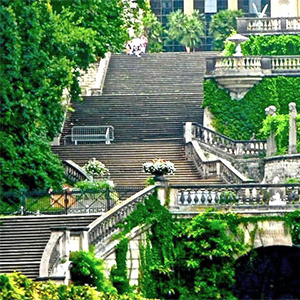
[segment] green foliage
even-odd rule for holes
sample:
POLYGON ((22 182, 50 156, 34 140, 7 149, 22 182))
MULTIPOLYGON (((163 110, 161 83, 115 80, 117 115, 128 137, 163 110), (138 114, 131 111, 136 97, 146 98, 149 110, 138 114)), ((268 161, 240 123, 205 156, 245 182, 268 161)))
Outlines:
POLYGON ((9 274, 0 274, 0 300, 32 300, 30 299, 39 300, 114 300, 141 300, 146 299, 134 292, 123 295, 118 295, 114 292, 110 293, 102 292, 97 291, 95 288, 87 285, 81 286, 76 286, 72 284, 67 286, 65 285, 58 285, 50 281, 44 282, 34 282, 30 279, 20 273, 13 273, 9 274))
POLYGON ((137 226, 150 226, 146 244, 140 244, 141 263, 139 287, 145 297, 151 298, 176 299, 234 299, 231 291, 234 281, 234 257, 245 252, 246 247, 243 243, 243 235, 238 228, 239 219, 236 215, 228 214, 221 214, 208 212, 200 215, 192 220, 179 220, 173 219, 171 214, 166 208, 161 206, 157 196, 153 195, 146 199, 144 204, 139 204, 136 210, 126 218, 121 226, 123 232, 120 236, 124 236, 137 226))
POLYGON ((147 52, 151 53, 162 52, 163 48, 163 40, 162 40, 164 32, 164 29, 161 22, 159 21, 158 20, 154 13, 153 13, 149 7, 147 7, 143 14, 142 21, 143 28, 142 32, 137 33, 137 36, 144 35, 148 38, 147 52))
POLYGON ((248 41, 242 44, 242 53, 245 55, 300 55, 300 35, 278 35, 274 36, 264 35, 259 35, 257 36, 250 36, 248 41))
POLYGON ((205 27, 202 14, 200 14, 198 10, 194 10, 191 15, 185 14, 179 10, 173 12, 168 15, 168 25, 167 23, 168 28, 167 33, 169 41, 177 41, 187 48, 188 52, 191 47, 193 49, 201 45, 201 39, 204 35, 205 27))
POLYGON ((240 10, 236 11, 230 10, 222 10, 212 16, 212 18, 209 29, 209 33, 212 35, 213 39, 213 49, 216 50, 223 50, 224 48, 224 43, 227 37, 231 34, 234 29, 235 31, 237 26, 236 22, 236 18, 238 17, 242 17, 244 13, 240 10))
POLYGON ((118 293, 122 294, 130 292, 129 279, 128 280, 127 269, 127 260, 128 242, 129 242, 127 238, 122 238, 119 243, 116 247, 116 266, 113 266, 110 275, 110 279, 113 285, 118 291, 118 293))
POLYGON ((265 118, 265 108, 271 105, 276 106, 278 114, 284 114, 288 113, 288 103, 295 102, 298 108, 300 105, 300 77, 283 77, 281 76, 273 78, 264 78, 261 82, 257 84, 239 101, 231 99, 229 92, 227 90, 219 88, 215 81, 211 80, 204 81, 204 98, 203 107, 208 107, 214 117, 213 121, 213 125, 218 132, 237 140, 249 140, 254 132, 257 138, 265 138, 260 130, 263 126, 263 121, 265 118))
MULTIPOLYGON (((79 68, 84 70, 99 57, 103 57, 107 51, 117 51, 123 48, 124 44, 128 39, 127 28, 131 25, 129 16, 123 15, 129 3, 118 0, 105 1, 101 0, 48 1, 44 0, 37 1, 27 0, 2 0, 0 9, 1 25, 0 35, 1 53, 0 75, 1 93, 1 134, 0 138, 2 154, 1 160, 2 174, 1 189, 5 191, 12 190, 58 188, 63 181, 63 168, 58 158, 52 154, 49 142, 60 132, 65 108, 62 105, 62 95, 64 89, 68 89, 73 100, 78 100, 80 91, 78 82, 79 68)), ((138 1, 142 6, 144 1, 138 1)))
POLYGON ((84 191, 98 191, 113 190, 113 186, 110 182, 105 180, 101 181, 93 181, 93 182, 85 180, 86 181, 80 181, 75 184, 75 188, 76 187, 84 191))
POLYGON ((274 134, 276 142, 277 148, 277 154, 283 154, 287 153, 289 141, 289 115, 276 115, 274 116, 268 115, 264 121, 263 122, 263 126, 261 130, 261 132, 265 138, 269 137, 272 134, 274 134))
POLYGON ((290 184, 300 183, 300 178, 288 178, 285 182, 285 183, 290 184))
POLYGON ((285 215, 285 223, 290 227, 291 231, 292 238, 293 244, 298 245, 300 245, 300 210, 295 210, 297 211, 291 212, 285 215))
POLYGON ((70 270, 71 278, 75 285, 83 285, 87 284, 87 285, 96 287, 98 291, 104 292, 108 294, 116 294, 116 290, 112 287, 111 283, 107 280, 103 272, 104 268, 103 267, 103 260, 97 259, 95 256, 93 247, 89 252, 81 251, 75 252, 71 252, 70 257, 71 262, 72 260, 72 265, 70 270))

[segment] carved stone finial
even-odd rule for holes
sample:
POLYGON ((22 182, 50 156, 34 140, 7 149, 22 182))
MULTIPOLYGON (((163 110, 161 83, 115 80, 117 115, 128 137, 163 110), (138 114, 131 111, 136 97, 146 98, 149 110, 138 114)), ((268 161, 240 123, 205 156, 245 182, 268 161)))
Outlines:
POLYGON ((275 116, 276 114, 276 112, 277 108, 273 105, 270 106, 265 109, 266 116, 267 115, 275 116))
POLYGON ((295 116, 297 115, 296 104, 297 103, 292 102, 290 103, 289 104, 289 109, 290 115, 295 116))

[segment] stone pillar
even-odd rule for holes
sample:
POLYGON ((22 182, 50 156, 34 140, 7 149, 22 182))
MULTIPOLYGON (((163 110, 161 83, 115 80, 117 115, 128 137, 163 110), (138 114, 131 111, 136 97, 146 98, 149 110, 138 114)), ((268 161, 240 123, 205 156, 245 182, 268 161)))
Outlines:
POLYGON ((89 251, 89 247, 88 234, 88 229, 84 230, 83 230, 81 234, 81 250, 84 251, 89 251))
POLYGON ((64 233, 62 247, 62 257, 67 258, 69 258, 70 248, 70 239, 71 241, 70 234, 70 230, 66 229, 64 233))
POLYGON ((186 122, 185 125, 185 129, 184 133, 185 143, 191 142, 192 140, 193 135, 192 132, 192 122, 186 122))
POLYGON ((297 152, 297 132, 296 115, 297 117, 296 103, 292 102, 290 103, 289 104, 289 150, 289 154, 296 154, 297 152))
POLYGON ((229 0, 228 3, 228 10, 238 10, 238 0, 229 0))
POLYGON ((194 1, 192 0, 187 0, 183 1, 184 3, 184 8, 183 6, 184 14, 186 14, 191 15, 194 9, 194 1))
MULTIPOLYGON (((267 149, 266 154, 268 158, 277 152, 277 147, 275 139, 275 135, 276 134, 272 133, 271 134, 267 139, 267 149)), ((265 109, 266 115, 276 116, 276 107, 272 105, 273 106, 270 106, 265 109)))
POLYGON ((169 205, 168 200, 168 180, 163 180, 165 181, 158 181, 157 180, 156 185, 158 189, 158 199, 159 199, 162 206, 169 205))

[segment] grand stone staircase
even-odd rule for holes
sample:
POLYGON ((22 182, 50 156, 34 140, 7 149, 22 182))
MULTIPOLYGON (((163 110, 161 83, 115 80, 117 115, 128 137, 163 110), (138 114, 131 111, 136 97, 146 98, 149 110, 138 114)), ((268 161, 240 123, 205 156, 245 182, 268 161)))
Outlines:
MULTIPOLYGON (((53 146, 53 150, 63 160, 70 159, 82 166, 90 159, 94 157, 103 162, 110 170, 112 179, 116 185, 123 185, 130 186, 143 185, 148 175, 142 173, 142 163, 158 157, 173 161, 177 170, 174 176, 169 176, 170 183, 178 184, 185 183, 193 183, 198 184, 209 180, 203 180, 193 164, 185 159, 183 136, 183 126, 185 122, 197 122, 201 124, 203 120, 202 100, 203 92, 202 83, 205 70, 205 57, 213 54, 209 52, 197 52, 195 53, 169 53, 147 54, 139 58, 122 54, 112 55, 108 69, 102 96, 85 96, 83 103, 73 103, 74 113, 70 113, 66 121, 60 146, 53 146), (89 126, 112 125, 115 129, 115 141, 110 145, 96 144, 65 145, 65 137, 71 134, 71 127, 76 126, 89 126)), ((218 179, 210 179, 211 183, 218 179)))
MULTIPOLYGON (((148 175, 142 172, 142 163, 155 158, 164 158, 173 161, 177 170, 174 176, 167 176, 171 184, 181 184, 188 183, 193 184, 217 182, 218 178, 203 179, 196 169, 192 162, 186 160, 185 155, 183 137, 183 126, 186 121, 202 123, 203 113, 201 108, 202 100, 202 84, 205 66, 205 57, 213 53, 195 52, 197 53, 174 53, 146 54, 140 59, 134 56, 118 55, 112 55, 109 66, 102 96, 85 96, 83 103, 73 103, 75 112, 69 115, 65 123, 62 138, 62 144, 58 146, 53 146, 53 150, 63 160, 69 159, 74 161, 81 166, 94 157, 103 162, 110 169, 111 177, 117 187, 134 187, 141 190, 148 175), (103 144, 84 144, 72 145, 64 144, 64 137, 70 134, 73 125, 112 125, 115 129, 115 140, 109 145, 103 144)), ((43 216, 0 218, 0 273, 11 272, 15 270, 21 271, 30 278, 35 278, 39 276, 39 266, 43 251, 50 237, 50 228, 59 226, 68 227, 86 226, 96 219, 97 215, 76 216, 43 216)))
POLYGON ((86 226, 96 219, 100 215, 74 215, 72 216, 41 216, 19 217, 14 217, 0 218, 0 273, 12 273, 14 270, 23 272, 22 273, 30 278, 37 278, 39 275, 39 268, 43 252, 51 234, 50 227, 82 227, 86 226))

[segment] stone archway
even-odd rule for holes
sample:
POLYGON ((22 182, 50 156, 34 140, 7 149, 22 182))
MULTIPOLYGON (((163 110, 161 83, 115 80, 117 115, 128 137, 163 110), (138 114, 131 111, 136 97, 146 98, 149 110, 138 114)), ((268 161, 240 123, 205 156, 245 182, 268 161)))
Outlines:
POLYGON ((292 300, 300 299, 300 247, 278 246, 270 246, 268 247, 261 247, 252 250, 245 255, 237 259, 236 264, 236 282, 234 290, 234 293, 237 298, 241 300, 246 299, 265 299, 292 300))
POLYGON ((265 220, 263 221, 259 221, 255 223, 242 224, 241 227, 243 229, 245 236, 245 243, 250 245, 254 248, 273 246, 277 245, 278 246, 293 246, 290 230, 286 225, 284 221, 278 220, 265 220))

